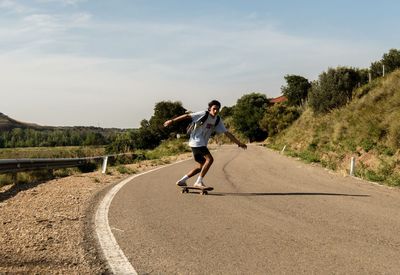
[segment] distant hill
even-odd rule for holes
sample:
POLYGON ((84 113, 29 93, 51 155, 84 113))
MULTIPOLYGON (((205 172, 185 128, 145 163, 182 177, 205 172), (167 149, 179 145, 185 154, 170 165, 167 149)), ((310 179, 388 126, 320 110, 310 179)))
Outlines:
POLYGON ((135 129, 104 128, 89 126, 72 126, 74 127, 64 126, 59 127, 51 126, 42 126, 37 124, 18 121, 0 112, 0 148, 34 147, 74 146, 101 146, 109 144, 119 133, 135 129))
POLYGON ((343 107, 335 110, 325 115, 315 115, 308 107, 298 120, 289 128, 267 141, 277 149, 281 149, 286 145, 286 153, 300 157, 311 162, 319 162, 324 166, 334 170, 345 171, 348 175, 351 156, 356 158, 356 175, 373 181, 384 182, 390 185, 400 186, 400 69, 386 76, 375 79, 370 83, 358 88, 353 94, 353 100, 343 107))
POLYGON ((43 126, 33 123, 28 123, 15 120, 4 114, 0 112, 0 131, 7 131, 11 130, 15 128, 27 129, 42 130, 66 130, 70 129, 83 131, 82 130, 105 133, 114 132, 120 132, 126 129, 112 128, 105 128, 90 126, 43 126))
POLYGON ((21 122, 11 118, 4 114, 0 112, 0 131, 2 131, 11 130, 15 128, 20 128, 27 129, 29 128, 39 130, 52 129, 55 127, 46 127, 31 123, 29 123, 21 122))

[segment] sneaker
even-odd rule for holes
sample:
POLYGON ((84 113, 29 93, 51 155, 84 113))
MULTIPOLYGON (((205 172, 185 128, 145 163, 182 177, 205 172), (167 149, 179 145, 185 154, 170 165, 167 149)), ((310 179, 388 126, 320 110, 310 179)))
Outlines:
POLYGON ((203 182, 196 182, 196 184, 195 182, 193 186, 196 187, 202 188, 206 188, 206 187, 203 182))
POLYGON ((177 181, 176 184, 177 186, 181 186, 182 187, 187 186, 186 182, 182 181, 177 181))

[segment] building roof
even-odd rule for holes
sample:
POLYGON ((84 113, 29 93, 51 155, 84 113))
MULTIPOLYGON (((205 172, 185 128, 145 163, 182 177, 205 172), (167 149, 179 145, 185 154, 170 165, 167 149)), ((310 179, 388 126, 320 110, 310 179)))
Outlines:
POLYGON ((287 97, 286 97, 282 95, 283 96, 278 96, 280 97, 273 98, 269 100, 271 104, 272 103, 279 103, 284 102, 288 100, 287 97))

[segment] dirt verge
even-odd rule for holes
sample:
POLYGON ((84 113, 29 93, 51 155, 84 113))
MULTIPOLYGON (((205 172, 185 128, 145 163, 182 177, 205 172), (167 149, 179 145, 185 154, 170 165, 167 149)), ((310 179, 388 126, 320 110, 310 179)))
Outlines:
MULTIPOLYGON (((112 173, 104 175, 99 171, 52 180, 46 182, 7 186, 0 188, 0 273, 67 274, 101 274, 107 273, 107 268, 97 248, 97 241, 92 227, 93 223, 93 217, 98 202, 109 187, 129 176, 118 173, 114 168, 112 173)), ((158 161, 146 161, 126 166, 131 169, 140 172, 152 169, 156 166, 191 157, 190 153, 176 157, 172 157, 158 161)))

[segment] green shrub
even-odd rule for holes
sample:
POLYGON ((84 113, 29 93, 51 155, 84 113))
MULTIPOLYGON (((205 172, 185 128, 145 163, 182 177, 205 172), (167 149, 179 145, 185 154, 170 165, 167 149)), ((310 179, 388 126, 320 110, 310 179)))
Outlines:
POLYGON ((186 152, 190 152, 190 149, 187 144, 183 142, 180 140, 174 139, 176 140, 170 140, 162 142, 158 147, 152 150, 147 151, 144 153, 147 160, 148 159, 159 159, 163 157, 175 155, 186 152))
POLYGON ((374 148, 376 144, 375 142, 370 139, 365 139, 361 141, 360 146, 367 152, 374 148))
POLYGON ((318 81, 312 83, 312 87, 309 93, 309 104, 315 113, 326 113, 332 110, 343 106, 349 102, 352 98, 352 94, 355 87, 360 83, 364 83, 367 82, 363 78, 363 73, 358 69, 343 67, 339 67, 335 69, 331 68, 319 75, 318 81))
POLYGON ((14 183, 14 181, 11 175, 9 174, 3 174, 1 175, 0 176, 0 187, 14 183))
POLYGON ((400 120, 399 120, 395 119, 397 120, 392 121, 391 125, 389 126, 388 141, 390 146, 394 149, 400 148, 400 120))
POLYGON ((376 173, 375 171, 371 170, 366 170, 365 175, 366 179, 372 181, 376 182, 380 182, 384 181, 385 178, 382 176, 376 173))
POLYGON ((135 169, 129 168, 123 165, 120 165, 116 167, 116 169, 119 173, 124 174, 134 174, 138 172, 135 169))
POLYGON ((265 131, 266 131, 269 137, 273 136, 279 133, 291 125, 294 121, 298 119, 300 115, 299 107, 294 107, 288 106, 285 104, 279 103, 270 107, 266 110, 264 115, 259 123, 260 128, 265 131))
POLYGON ((388 184, 391 186, 395 186, 400 187, 400 175, 399 173, 395 173, 391 175, 390 175, 387 180, 388 184))
POLYGON ((331 170, 334 170, 334 172, 337 168, 337 163, 333 161, 329 160, 321 160, 321 164, 322 166, 331 170))
POLYGON ((308 163, 316 163, 320 162, 320 159, 317 154, 308 150, 307 150, 300 152, 298 155, 299 157, 308 163))

